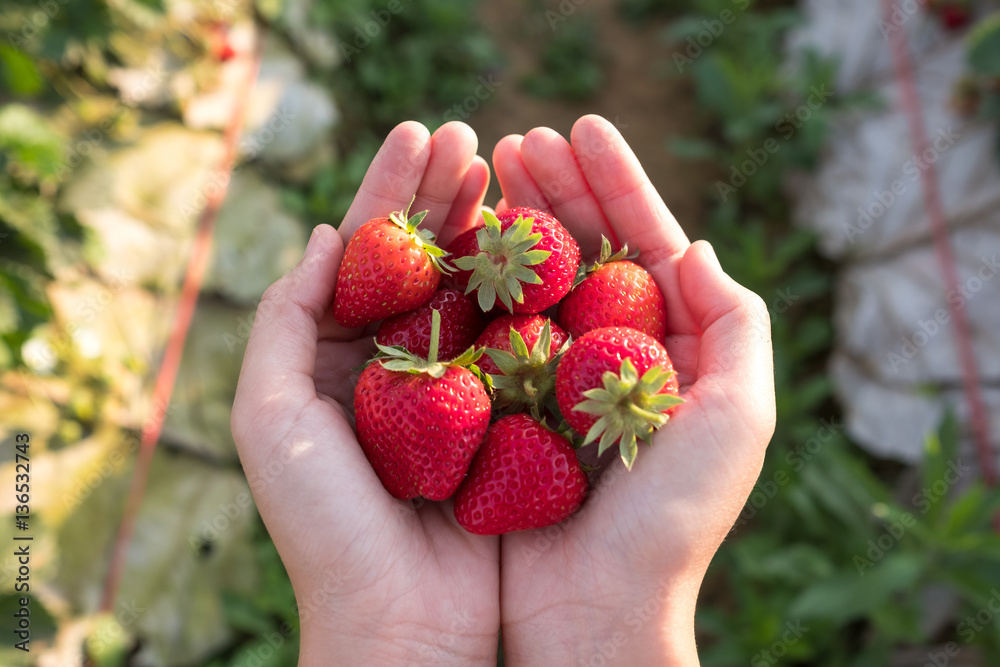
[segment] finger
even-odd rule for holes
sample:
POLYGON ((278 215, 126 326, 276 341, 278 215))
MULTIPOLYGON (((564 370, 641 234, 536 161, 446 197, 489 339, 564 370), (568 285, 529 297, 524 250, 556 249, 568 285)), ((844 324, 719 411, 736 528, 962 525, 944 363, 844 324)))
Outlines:
POLYGON ((506 203, 505 198, 501 197, 495 206, 491 211, 496 214, 510 208, 506 203))
POLYGON ((648 268, 681 253, 691 244, 646 175, 638 160, 621 135, 612 124, 600 116, 588 115, 578 120, 571 131, 572 147, 582 171, 608 222, 618 237, 645 256, 644 265, 648 268))
POLYGON ((447 247, 450 242, 463 232, 481 224, 483 220, 482 216, 483 202, 489 183, 490 177, 489 166, 483 158, 477 155, 470 164, 451 208, 438 236, 438 242, 441 247, 447 247))
POLYGON ((257 310, 245 353, 233 408, 233 423, 244 426, 256 424, 261 411, 266 408, 280 410, 291 404, 299 406, 315 397, 314 375, 317 349, 317 325, 329 310, 334 293, 337 272, 344 252, 343 242, 337 231, 328 225, 319 225, 314 229, 303 258, 291 272, 269 287, 263 296, 257 310))
MULTIPOLYGON (((679 265, 679 283, 692 317, 704 328, 698 352, 699 375, 665 427, 655 433, 651 449, 642 452, 629 476, 629 485, 611 485, 607 501, 594 504, 590 512, 606 522, 620 515, 622 503, 635 503, 637 498, 656 510, 657 525, 671 524, 669 543, 677 549, 674 554, 689 563, 707 563, 731 527, 759 475, 767 445, 774 428, 774 396, 772 363, 767 314, 762 301, 723 272, 710 245, 702 240, 690 246, 679 265), (683 443, 698 444, 686 448, 683 443)), ((652 565, 662 561, 664 542, 654 540, 645 556, 652 565)), ((631 530, 649 535, 649 522, 640 520, 631 524, 631 530)))
POLYGON ((441 126, 431 137, 431 153, 417 191, 416 196, 411 212, 427 210, 428 214, 422 226, 438 235, 447 218, 478 148, 478 140, 473 130, 463 122, 453 121, 441 126))
POLYGON ((345 244, 359 227, 370 219, 386 216, 393 212, 405 209, 420 186, 431 156, 431 141, 428 130, 422 124, 412 121, 406 121, 395 127, 389 134, 368 169, 358 192, 338 230, 345 244))
POLYGON ((668 334, 683 334, 697 331, 696 325, 685 313, 677 279, 677 267, 683 253, 691 244, 646 175, 633 152, 613 125, 599 116, 589 115, 578 120, 571 133, 573 150, 590 187, 600 205, 608 222, 620 240, 639 253, 637 261, 652 274, 666 299, 668 334))
POLYGON ((679 273, 681 290, 691 315, 703 331, 697 365, 697 379, 690 392, 692 399, 708 409, 708 403, 715 405, 711 414, 718 414, 720 422, 739 425, 745 430, 767 440, 774 429, 773 359, 770 334, 770 320, 766 306, 757 295, 737 283, 724 273, 711 246, 706 241, 698 241, 686 252, 680 265, 679 273))
POLYGON ((534 128, 526 134, 521 144, 521 160, 551 208, 553 214, 569 230, 580 245, 584 257, 597 254, 600 249, 602 235, 608 237, 616 248, 621 246, 609 225, 578 163, 571 146, 561 135, 549 128, 534 128))
POLYGON ((508 135, 498 142, 492 154, 494 170, 501 188, 505 208, 525 206, 552 213, 547 200, 522 161, 521 151, 522 135, 508 135))

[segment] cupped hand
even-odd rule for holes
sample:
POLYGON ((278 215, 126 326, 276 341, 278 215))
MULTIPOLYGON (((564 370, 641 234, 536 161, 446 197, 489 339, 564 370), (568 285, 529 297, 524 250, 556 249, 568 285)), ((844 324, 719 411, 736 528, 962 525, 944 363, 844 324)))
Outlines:
POLYGON ((423 225, 435 232, 443 245, 477 222, 490 171, 478 156, 475 134, 464 123, 447 123, 430 136, 422 125, 408 121, 393 129, 372 164, 340 229, 320 224, 312 234, 304 258, 295 269, 268 289, 259 305, 248 343, 232 413, 232 427, 239 454, 260 512, 290 576, 301 615, 301 664, 494 664, 499 624, 498 539, 470 535, 455 524, 451 503, 427 503, 419 506, 392 498, 381 485, 359 445, 352 427, 353 389, 361 363, 372 354, 371 332, 340 327, 333 319, 331 307, 338 270, 348 238, 368 219, 405 209, 416 192, 412 211, 430 210, 423 225))
POLYGON ((579 240, 585 257, 596 253, 602 235, 639 251, 638 262, 650 272, 665 295, 668 315, 667 347, 677 371, 685 401, 653 439, 652 448, 641 447, 631 473, 617 460, 603 472, 580 511, 558 527, 510 534, 501 538, 501 615, 505 654, 509 664, 698 664, 693 618, 698 589, 710 561, 736 519, 758 475, 775 420, 772 358, 768 312, 761 299, 725 275, 709 243, 689 242, 618 131, 600 116, 584 116, 573 126, 570 143, 549 128, 536 128, 524 136, 506 136, 493 151, 494 167, 504 195, 497 207, 528 206, 552 212, 579 240))

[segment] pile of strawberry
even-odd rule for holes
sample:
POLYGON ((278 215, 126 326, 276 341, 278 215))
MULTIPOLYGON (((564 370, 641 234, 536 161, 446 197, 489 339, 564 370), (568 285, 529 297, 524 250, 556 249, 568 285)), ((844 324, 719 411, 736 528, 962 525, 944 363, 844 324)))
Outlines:
POLYGON ((666 332, 665 299, 650 274, 604 240, 598 261, 582 265, 579 245, 560 222, 546 212, 516 207, 495 215, 484 211, 482 225, 457 237, 445 251, 435 245, 432 233, 418 228, 427 211, 409 217, 408 210, 368 221, 350 238, 339 273, 333 310, 339 324, 357 328, 381 321, 375 336, 378 353, 364 368, 355 387, 354 402, 357 438, 384 487, 396 498, 442 500, 455 496, 454 511, 458 523, 474 534, 498 534, 552 525, 571 515, 583 502, 589 480, 575 450, 598 441, 598 455, 616 444, 627 468, 633 465, 639 440, 647 442, 681 400, 673 367, 663 343, 666 332))

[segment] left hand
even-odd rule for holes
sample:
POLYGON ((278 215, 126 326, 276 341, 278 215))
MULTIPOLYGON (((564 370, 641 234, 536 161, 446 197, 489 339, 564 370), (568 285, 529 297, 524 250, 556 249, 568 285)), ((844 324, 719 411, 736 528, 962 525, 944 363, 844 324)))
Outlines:
POLYGON ((392 131, 374 160, 339 232, 324 224, 315 229, 300 265, 268 289, 260 303, 247 347, 232 414, 232 432, 257 505, 291 579, 301 615, 300 665, 351 664, 495 665, 499 624, 499 547, 497 538, 470 535, 456 524, 451 503, 428 503, 418 507, 391 497, 372 470, 352 430, 353 394, 359 367, 373 352, 371 331, 343 328, 335 322, 331 309, 337 274, 348 239, 366 220, 406 208, 415 192, 413 211, 430 210, 424 222, 445 243, 477 222, 490 174, 486 162, 476 156, 476 137, 464 123, 447 123, 430 136, 422 125, 407 121, 392 131))

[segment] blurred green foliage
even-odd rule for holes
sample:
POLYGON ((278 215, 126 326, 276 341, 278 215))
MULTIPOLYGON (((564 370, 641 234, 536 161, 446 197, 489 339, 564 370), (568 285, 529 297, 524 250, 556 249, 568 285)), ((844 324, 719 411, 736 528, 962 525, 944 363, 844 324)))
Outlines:
POLYGON ((293 211, 307 217, 312 224, 327 223, 339 225, 371 161, 389 130, 402 119, 414 119, 426 125, 431 132, 448 120, 461 120, 465 102, 500 65, 500 54, 476 18, 474 6, 465 0, 428 0, 417 5, 407 1, 386 2, 377 0, 328 0, 311 4, 309 23, 336 36, 342 62, 325 83, 330 86, 344 115, 336 139, 341 162, 323 169, 303 189, 288 189, 286 203, 293 211))
MULTIPOLYGON (((689 13, 673 22, 666 36, 680 47, 725 9, 740 9, 739 17, 683 68, 713 124, 709 137, 674 139, 672 150, 719 166, 719 182, 733 189, 714 187, 708 232, 727 271, 763 296, 771 308, 779 421, 761 477, 733 537, 718 554, 706 583, 698 619, 705 665, 773 664, 766 652, 780 645, 785 663, 824 665, 885 665, 893 647, 951 641, 979 648, 989 663, 1000 663, 1000 623, 994 615, 979 631, 967 624, 1000 587, 1000 541, 989 525, 1000 505, 997 493, 965 478, 955 485, 957 426, 950 420, 926 443, 928 454, 914 493, 898 497, 899 469, 862 455, 845 437, 824 365, 832 344, 831 266, 815 254, 813 236, 794 227, 781 183, 789 171, 811 168, 818 156, 830 112, 864 100, 827 99, 814 110, 808 100, 833 77, 830 64, 808 56, 795 71, 785 68, 782 35, 799 17, 776 3, 746 3, 729 0, 627 0, 621 4, 627 16, 644 19, 663 11, 689 13), (927 630, 925 593, 935 583, 958 593, 958 606, 945 630, 927 630), (770 140, 780 146, 737 187, 734 174, 770 140), (807 121, 787 120, 803 104, 811 109, 807 121)), ((0 345, 0 370, 21 363, 20 349, 33 330, 52 316, 44 291, 55 263, 65 262, 85 247, 88 239, 77 222, 56 207, 75 139, 111 116, 115 94, 107 82, 108 69, 128 56, 130 31, 156 29, 165 14, 157 0, 57 3, 60 11, 39 21, 37 1, 7 1, 0 15, 0 33, 10 36, 0 47, 0 345)), ((310 76, 333 89, 343 117, 335 135, 339 157, 302 182, 271 175, 282 186, 282 205, 309 225, 340 222, 384 134, 401 118, 421 119, 433 131, 499 65, 499 55, 465 0, 428 0, 419 5, 371 0, 325 0, 308 5, 308 23, 335 35, 342 63, 330 72, 313 66, 310 76)), ((267 654, 261 665, 296 664, 298 619, 289 580, 260 521, 252 545, 262 581, 253 595, 227 594, 224 606, 235 640, 208 663, 213 666, 242 665, 267 654)), ((536 94, 575 98, 590 95, 602 82, 592 24, 575 20, 563 24, 541 54, 545 72, 526 83, 536 94)), ((994 21, 976 33, 969 59, 975 71, 993 78, 997 29, 994 21)), ((203 55, 198 34, 163 37, 173 57, 191 60, 203 55)), ((256 6, 259 21, 271 22, 274 39, 288 38, 277 20, 283 4, 261 0, 256 6)), ((109 649, 101 664, 119 664, 122 652, 109 649)), ((1000 117, 995 94, 982 110, 1000 117)), ((177 108, 157 109, 160 117, 177 117, 177 108)))
MULTIPOLYGON (((718 553, 705 585, 698 617, 705 665, 754 664, 887 665, 893 649, 954 641, 960 649, 973 644, 991 665, 1000 660, 1000 621, 994 613, 977 631, 963 619, 984 609, 1000 583, 1000 539, 990 524, 1000 506, 1000 493, 984 488, 957 454, 958 426, 951 419, 929 438, 920 481, 908 493, 900 469, 862 454, 847 438, 824 366, 832 345, 832 267, 815 253, 813 235, 792 225, 789 203, 781 188, 790 173, 814 166, 825 138, 829 115, 847 107, 872 103, 864 98, 845 100, 832 93, 832 66, 808 53, 794 68, 786 67, 783 34, 800 19, 791 9, 750 6, 699 51, 685 52, 686 39, 735 6, 730 0, 690 0, 691 13, 672 23, 665 36, 687 60, 680 60, 713 124, 709 138, 674 138, 670 148, 687 158, 713 161, 719 168, 707 233, 728 272, 763 297, 771 312, 778 422, 760 478, 731 538, 718 553), (957 594, 957 608, 941 629, 926 622, 937 604, 926 596, 940 584, 957 594)), ((649 12, 656 3, 632 1, 625 4, 629 12, 649 12)))
MULTIPOLYGON (((333 91, 340 115, 333 139, 338 154, 302 179, 262 163, 251 166, 280 188, 282 205, 309 228, 318 223, 340 223, 384 135, 401 119, 421 120, 432 132, 494 72, 500 56, 476 19, 473 5, 464 0, 428 0, 422 3, 348 0, 232 2, 198 5, 208 20, 178 27, 168 8, 158 1, 122 0, 111 4, 95 0, 43 3, 31 1, 5 2, 0 17, 0 33, 8 37, 0 47, 0 274, 0 370, 23 364, 22 345, 54 315, 45 293, 58 267, 73 263, 80 255, 99 256, 101 252, 70 212, 59 207, 61 189, 90 158, 90 151, 113 151, 136 140, 136 128, 183 119, 176 101, 131 106, 122 101, 110 75, 115 68, 140 67, 149 52, 163 53, 170 67, 183 67, 195 83, 211 82, 218 64, 211 52, 213 31, 230 21, 251 18, 267 27, 268 37, 290 50, 305 64, 310 80, 333 91), (334 37, 339 62, 332 65, 314 62, 288 24, 291 4, 304 15, 304 24, 334 37), (99 130, 98 142, 87 139, 99 130)), ((299 619, 290 582, 264 526, 258 518, 251 542, 259 578, 253 594, 224 591, 223 608, 232 638, 207 665, 296 665, 299 619)), ((87 649, 96 666, 123 665, 136 646, 136 628, 119 628, 113 618, 95 618, 87 649), (103 641, 112 634, 121 641, 103 641)), ((48 615, 38 610, 37 636, 41 639, 52 635, 48 615)), ((220 546, 204 540, 197 545, 196 556, 207 561, 220 546)), ((78 428, 63 445, 75 445, 86 434, 78 428)), ((83 394, 78 393, 71 400, 74 406, 83 394)))
POLYGON ((61 177, 61 161, 66 140, 43 115, 23 103, 11 103, 0 109, 0 370, 21 365, 21 348, 35 327, 49 320, 52 312, 43 288, 51 277, 49 262, 51 257, 67 250, 78 230, 72 222, 60 219, 55 210, 55 196, 61 177))
POLYGON ((522 79, 522 85, 526 91, 535 96, 546 98, 558 98, 571 101, 582 101, 592 98, 599 90, 605 79, 601 64, 602 54, 595 21, 592 17, 570 18, 552 10, 545 10, 544 14, 549 17, 550 30, 543 33, 539 40, 542 44, 537 68, 522 79))
MULTIPOLYGON (((964 81, 960 82, 957 93, 959 109, 975 110, 979 117, 995 124, 1000 123, 1000 12, 995 12, 977 25, 968 35, 968 63, 970 74, 964 81)), ((998 135, 996 146, 997 159, 1000 160, 1000 135, 998 135)))

